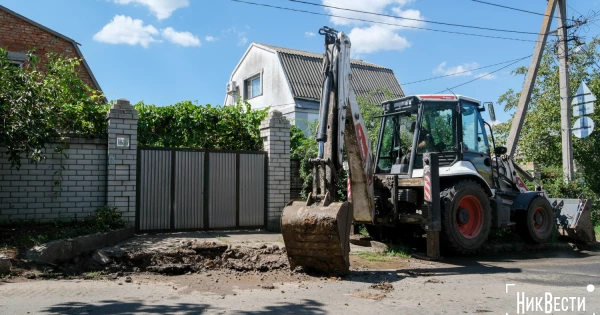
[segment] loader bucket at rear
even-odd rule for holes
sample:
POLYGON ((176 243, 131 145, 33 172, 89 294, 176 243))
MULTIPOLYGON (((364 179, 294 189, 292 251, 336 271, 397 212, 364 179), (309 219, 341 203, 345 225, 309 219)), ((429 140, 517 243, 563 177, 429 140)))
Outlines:
POLYGON ((562 199, 563 205, 557 209, 561 212, 557 215, 559 226, 559 232, 561 236, 575 242, 583 243, 587 244, 596 242, 594 227, 591 217, 591 206, 593 201, 590 199, 562 199))
POLYGON ((350 248, 349 239, 352 217, 352 210, 349 203, 332 203, 328 206, 320 206, 316 204, 307 207, 305 202, 293 202, 284 208, 281 218, 281 229, 291 269, 293 270, 297 267, 301 267, 305 270, 331 275, 339 274, 346 275, 349 271, 349 254, 350 248))

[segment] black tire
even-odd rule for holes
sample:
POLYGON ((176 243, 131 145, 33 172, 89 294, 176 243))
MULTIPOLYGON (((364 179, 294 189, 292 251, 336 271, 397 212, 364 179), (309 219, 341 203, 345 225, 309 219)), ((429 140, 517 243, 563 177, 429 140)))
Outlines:
POLYGON ((441 192, 441 208, 442 230, 440 238, 443 246, 443 250, 465 255, 471 254, 479 250, 486 240, 490 231, 491 223, 491 210, 488 197, 482 187, 477 183, 471 180, 463 180, 448 188, 441 192))
POLYGON ((375 225, 370 224, 366 224, 364 225, 369 235, 373 240, 378 241, 382 241, 383 239, 383 237, 382 232, 380 227, 375 225))
POLYGON ((554 226, 554 217, 551 205, 549 203, 544 197, 535 197, 529 204, 527 211, 522 211, 518 215, 517 226, 517 230, 523 240, 528 243, 538 244, 546 242, 551 239, 554 226))

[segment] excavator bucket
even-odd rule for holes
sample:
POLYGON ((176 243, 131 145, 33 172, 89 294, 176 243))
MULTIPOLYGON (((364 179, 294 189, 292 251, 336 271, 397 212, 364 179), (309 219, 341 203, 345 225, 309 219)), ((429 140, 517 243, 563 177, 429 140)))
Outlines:
POLYGON ((558 200, 554 201, 555 209, 561 212, 557 216, 559 223, 559 233, 564 237, 575 242, 587 244, 596 242, 594 227, 591 217, 591 213, 592 199, 564 199, 557 204, 558 200))
POLYGON ((284 208, 281 218, 281 228, 290 266, 292 270, 299 266, 308 271, 314 271, 325 274, 332 275, 338 274, 345 275, 349 273, 349 254, 350 248, 349 239, 352 217, 352 209, 348 202, 340 203, 332 203, 327 206, 320 206, 316 204, 308 206, 303 202, 297 202, 291 203, 284 208))

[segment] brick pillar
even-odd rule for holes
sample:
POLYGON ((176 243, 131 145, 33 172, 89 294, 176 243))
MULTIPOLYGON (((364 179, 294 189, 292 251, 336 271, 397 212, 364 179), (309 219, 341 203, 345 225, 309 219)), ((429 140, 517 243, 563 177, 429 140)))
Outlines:
POLYGON ((106 204, 110 206, 116 206, 123 214, 128 223, 133 226, 135 222, 136 208, 136 184, 137 152, 137 126, 139 117, 137 112, 127 99, 119 99, 110 109, 107 115, 108 129, 108 137, 107 190, 106 204))
POLYGON ((268 180, 267 229, 270 231, 280 231, 280 221, 282 209, 290 200, 290 122, 283 116, 281 112, 275 110, 269 113, 268 117, 260 124, 260 131, 264 146, 264 150, 268 152, 268 180))

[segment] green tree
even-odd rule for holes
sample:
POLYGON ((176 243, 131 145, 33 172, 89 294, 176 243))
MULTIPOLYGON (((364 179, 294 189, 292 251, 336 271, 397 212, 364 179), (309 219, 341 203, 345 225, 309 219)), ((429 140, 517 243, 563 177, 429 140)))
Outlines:
MULTIPOLYGON (((518 145, 518 155, 520 161, 533 161, 542 166, 542 182, 552 197, 576 198, 579 193, 587 193, 588 197, 596 199, 600 192, 600 173, 598 167, 600 160, 600 137, 597 130, 584 140, 573 137, 573 147, 575 163, 579 168, 576 181, 569 184, 563 184, 561 175, 562 163, 561 124, 558 58, 552 44, 549 44, 543 56, 518 145)), ((600 56, 599 50, 600 38, 595 38, 585 47, 576 47, 574 41, 570 43, 569 71, 571 96, 575 94, 580 83, 585 81, 593 94, 600 97, 600 69, 596 63, 600 56)), ((517 108, 520 93, 511 89, 499 97, 498 103, 504 105, 504 110, 508 112, 517 108)), ((512 119, 494 127, 497 145, 505 143, 512 123, 512 119)), ((523 66, 513 71, 513 75, 525 76, 528 69, 523 66)), ((600 122, 600 112, 596 109, 595 113, 589 116, 596 122, 600 122)), ((577 117, 573 117, 572 125, 577 117)))
POLYGON ((8 60, 7 50, 0 49, 0 116, 2 120, 0 127, 0 146, 6 147, 8 159, 13 167, 20 168, 22 157, 36 163, 45 158, 44 149, 49 144, 58 141, 60 137, 85 134, 101 134, 106 133, 106 124, 105 120, 106 108, 103 95, 98 91, 92 89, 79 78, 80 60, 75 58, 65 58, 55 54, 46 55, 48 62, 45 69, 38 69, 40 57, 29 53, 29 61, 21 67, 16 66, 8 60))

